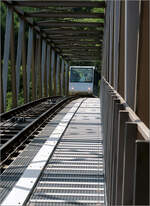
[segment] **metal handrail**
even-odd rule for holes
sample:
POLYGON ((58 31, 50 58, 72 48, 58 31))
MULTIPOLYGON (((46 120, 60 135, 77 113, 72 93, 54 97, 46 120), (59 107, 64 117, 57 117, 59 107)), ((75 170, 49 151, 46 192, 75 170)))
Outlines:
POLYGON ((136 123, 137 125, 138 132, 140 133, 145 140, 150 140, 150 130, 140 119, 137 115, 126 102, 116 90, 107 82, 105 78, 103 78, 104 82, 108 85, 110 89, 114 91, 119 100, 120 100, 121 104, 124 104, 125 108, 125 109, 129 114, 129 116, 132 122, 136 123))
POLYGON ((102 129, 104 141, 104 151, 105 171, 106 187, 107 201, 108 205, 149 205, 149 187, 147 183, 149 176, 149 157, 150 135, 150 129, 146 126, 129 106, 126 102, 110 84, 102 77, 101 84, 102 124, 102 129), (143 177, 141 182, 141 176, 143 177))

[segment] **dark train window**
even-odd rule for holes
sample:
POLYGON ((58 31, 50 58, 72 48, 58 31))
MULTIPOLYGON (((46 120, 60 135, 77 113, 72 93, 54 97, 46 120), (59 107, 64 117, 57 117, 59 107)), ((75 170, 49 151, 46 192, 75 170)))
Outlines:
POLYGON ((70 82, 84 82, 88 83, 89 82, 93 82, 93 69, 89 68, 83 68, 85 69, 81 68, 83 69, 77 68, 72 68, 70 72, 70 82))

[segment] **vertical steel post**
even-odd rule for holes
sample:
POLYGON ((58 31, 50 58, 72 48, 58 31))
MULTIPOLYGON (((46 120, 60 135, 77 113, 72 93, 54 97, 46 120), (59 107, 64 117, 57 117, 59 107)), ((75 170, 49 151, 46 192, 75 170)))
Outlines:
MULTIPOLYGON (((0 62, 0 114, 3 113, 4 109, 3 104, 3 92, 2 79, 2 62, 0 62)), ((0 50, 0 58, 2 61, 2 56, 1 49, 0 50)), ((0 46, 1 44, 1 37, 0 39, 0 46)), ((0 27, 0 31, 1 33, 1 29, 0 27)), ((0 5, 1 7, 1 2, 0 5)), ((1 13, 0 16, 1 18, 1 13)))
POLYGON ((50 97, 52 94, 52 48, 50 48, 50 53, 49 54, 50 58, 50 62, 49 73, 49 93, 48 93, 50 97))
POLYGON ((42 40, 40 36, 38 38, 38 58, 37 62, 38 66, 38 82, 39 94, 39 98, 42 98, 42 73, 41 68, 42 70, 41 62, 42 56, 41 51, 42 53, 41 49, 42 51, 42 40))
POLYGON ((54 73, 55 59, 55 52, 52 48, 51 62, 51 80, 52 84, 51 82, 52 86, 52 94, 54 94, 54 73))
POLYGON ((134 181, 135 159, 135 144, 137 136, 137 124, 132 122, 126 122, 125 131, 125 143, 124 152, 123 169, 123 176, 122 193, 122 205, 133 205, 133 197, 134 181))
POLYGON ((66 85, 66 94, 68 97, 69 93, 69 65, 67 63, 67 67, 66 78, 66 82, 67 80, 66 85))
POLYGON ((112 153, 112 167, 111 178, 112 176, 111 183, 111 194, 112 192, 111 199, 111 204, 114 205, 115 205, 116 188, 117 172, 116 173, 117 161, 118 154, 117 151, 118 140, 119 130, 118 128, 119 124, 119 111, 123 110, 124 108, 123 104, 119 103, 116 102, 120 102, 120 100, 116 100, 115 102, 114 119, 114 129, 113 136, 112 153))
POLYGON ((136 142, 135 151, 135 164, 134 183, 134 192, 133 201, 133 205, 150 205, 150 189, 149 185, 150 177, 150 169, 149 165, 150 161, 150 141, 141 140, 137 140, 136 142))
POLYGON ((35 66, 35 47, 36 43, 35 39, 35 35, 33 35, 33 38, 32 45, 33 43, 32 48, 32 62, 31 66, 32 70, 32 100, 35 101, 36 99, 36 81, 35 66))
POLYGON ((22 54, 22 62, 23 76, 23 87, 24 99, 24 103, 27 103, 27 74, 26 59, 26 46, 25 31, 25 23, 23 26, 22 41, 23 39, 22 46, 22 52, 21 50, 22 54))
POLYGON ((107 166, 106 164, 107 170, 107 190, 108 204, 110 204, 111 198, 111 173, 112 157, 112 147, 113 133, 114 127, 113 129, 114 114, 115 116, 114 111, 114 101, 117 100, 116 95, 111 91, 109 91, 109 110, 108 115, 107 130, 108 130, 106 134, 108 135, 106 135, 107 141, 106 145, 107 149, 106 147, 107 155, 107 166))
POLYGON ((54 86, 53 93, 55 97, 56 95, 56 75, 57 61, 57 54, 55 51, 54 55, 55 53, 54 64, 53 77, 54 86))
POLYGON ((42 40, 42 55, 41 53, 42 57, 41 68, 42 71, 41 72, 42 86, 42 96, 43 98, 44 84, 44 73, 45 69, 46 55, 46 44, 45 40, 42 40))
POLYGON ((60 64, 59 66, 60 60, 60 58, 58 54, 57 55, 57 56, 56 60, 57 58, 56 67, 56 95, 59 95, 59 68, 60 64))
POLYGON ((66 62, 65 64, 65 96, 67 96, 67 82, 68 68, 66 62))
POLYGON ((135 88, 136 84, 135 84, 137 72, 136 66, 137 58, 137 48, 139 25, 139 14, 140 16, 139 9, 139 1, 133 1, 127 0, 125 3, 125 99, 129 106, 134 110, 135 100, 135 88))
POLYGON ((12 19, 11 34, 11 39, 10 43, 11 43, 10 47, 11 61, 11 77, 12 93, 12 106, 13 108, 17 107, 17 101, 18 103, 17 97, 17 93, 16 88, 17 90, 16 86, 17 74, 15 66, 15 46, 14 31, 14 15, 12 12, 12 19))
POLYGON ((61 68, 61 96, 65 95, 64 94, 64 59, 62 59, 61 68))
POLYGON ((3 81, 3 98, 4 112, 6 108, 6 101, 7 91, 7 87, 8 71, 8 66, 10 50, 10 42, 11 36, 12 20, 12 10, 11 8, 7 8, 6 25, 5 34, 4 49, 3 66, 2 73, 3 79, 2 77, 3 81))
POLYGON ((38 57, 39 59, 38 55, 39 49, 38 51, 39 47, 39 36, 40 35, 36 34, 35 41, 35 95, 37 100, 38 94, 38 85, 39 87, 38 82, 38 74, 39 76, 38 71, 38 57))
POLYGON ((33 42, 33 28, 29 27, 28 39, 28 43, 27 56, 27 102, 31 101, 30 100, 30 74, 32 63, 32 58, 33 42))
POLYGON ((104 32, 105 32, 103 38, 104 38, 104 42, 103 57, 103 65, 102 72, 102 76, 104 76, 107 81, 109 81, 108 76, 109 65, 108 56, 109 58, 108 52, 110 41, 110 31, 109 33, 110 25, 110 1, 107 2, 106 15, 105 23, 104 32))
MULTIPOLYGON (((2 78, 2 65, 0 62, 0 114, 4 112, 3 101, 3 88, 2 81, 3 83, 2 78)), ((0 48, 0 59, 2 59, 1 50, 0 48)), ((1 40, 0 39, 0 41, 1 41, 1 40)))
POLYGON ((136 86, 135 105, 136 113, 140 118, 146 125, 146 126, 150 128, 150 57, 149 59, 150 51, 150 5, 150 1, 141 1, 141 11, 140 22, 139 41, 138 57, 137 66, 137 75, 136 86))
POLYGON ((125 54, 125 42, 124 44, 125 40, 125 1, 120 1, 120 26, 119 43, 119 57, 118 62, 119 60, 118 65, 119 63, 118 69, 119 67, 118 76, 118 91, 123 98, 124 98, 124 90, 125 82, 124 84, 125 78, 125 56, 124 58, 125 54))
POLYGON ((47 89, 46 87, 47 91, 47 97, 49 95, 50 87, 49 89, 50 83, 49 85, 50 79, 50 54, 51 50, 50 52, 50 47, 51 46, 47 45, 47 53, 46 64, 47 78, 46 77, 47 85, 47 89))
POLYGON ((62 93, 61 80, 62 74, 62 70, 60 69, 62 69, 61 65, 62 63, 62 59, 60 57, 59 68, 59 95, 63 94, 62 93))
POLYGON ((45 56, 44 69, 44 97, 47 97, 47 43, 46 45, 45 52, 45 56))
POLYGON ((113 65, 114 71, 114 76, 113 74, 114 80, 114 89, 117 90, 118 88, 118 68, 119 70, 118 66, 119 50, 119 36, 120 26, 119 28, 120 24, 120 1, 115 1, 114 16, 114 67, 113 65))
POLYGON ((110 1, 109 4, 110 2, 110 18, 109 16, 110 20, 110 34, 109 32, 110 36, 110 45, 109 49, 110 47, 109 54, 109 82, 113 87, 113 52, 114 40, 113 42, 114 34, 114 1, 110 1))
POLYGON ((123 175, 123 157, 124 153, 125 137, 125 123, 129 120, 129 116, 128 112, 124 110, 119 112, 119 117, 118 123, 119 121, 118 128, 118 134, 117 153, 117 157, 116 174, 116 178, 117 176, 116 183, 116 190, 115 205, 121 205, 122 191, 123 175))
POLYGON ((18 100, 19 95, 20 83, 20 75, 21 59, 22 55, 23 39, 24 23, 24 21, 20 18, 19 20, 20 22, 18 34, 18 40, 17 51, 16 66, 16 80, 17 96, 17 102, 18 100))

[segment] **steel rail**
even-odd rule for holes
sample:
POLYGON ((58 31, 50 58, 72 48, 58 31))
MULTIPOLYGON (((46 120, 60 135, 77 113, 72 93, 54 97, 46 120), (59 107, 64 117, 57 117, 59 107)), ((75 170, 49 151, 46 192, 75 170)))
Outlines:
POLYGON ((40 103, 41 103, 49 99, 53 99, 61 97, 59 96, 55 96, 50 97, 47 97, 38 99, 38 100, 27 103, 21 106, 15 108, 7 112, 0 114, 0 119, 1 121, 4 120, 8 119, 17 114, 29 108, 39 104, 40 103))
POLYGON ((44 121, 51 117, 48 116, 55 114, 53 113, 55 113, 57 109, 59 109, 68 101, 69 101, 74 98, 78 98, 76 97, 74 97, 70 96, 72 97, 67 97, 62 100, 42 114, 37 118, 29 124, 18 133, 11 139, 3 145, 2 146, 0 149, 1 158, 2 164, 1 162, 1 166, 7 158, 8 160, 9 153, 11 153, 11 154, 15 152, 14 146, 18 145, 23 141, 29 139, 30 134, 36 129, 37 131, 37 128, 41 127, 41 124, 42 126, 44 121))
MULTIPOLYGON (((43 120, 41 124, 40 124, 33 130, 32 131, 26 138, 22 140, 20 144, 17 146, 16 146, 14 150, 9 152, 9 153, 5 159, 1 161, 0 166, 0 168, 3 172, 3 164, 4 166, 6 162, 12 157, 13 157, 13 154, 17 152, 18 150, 19 152, 20 147, 22 147, 30 138, 31 137, 44 125, 45 125, 46 122, 53 117, 53 115, 57 114, 61 109, 62 108, 63 108, 66 103, 67 105, 67 103, 66 101, 63 105, 58 108, 44 120, 43 120)), ((68 101, 70 101, 69 99, 68 101)))

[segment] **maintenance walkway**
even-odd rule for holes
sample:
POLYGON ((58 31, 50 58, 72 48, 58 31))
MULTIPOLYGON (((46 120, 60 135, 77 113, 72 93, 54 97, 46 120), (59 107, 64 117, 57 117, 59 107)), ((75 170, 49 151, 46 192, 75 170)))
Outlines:
POLYGON ((11 173, 14 169, 14 176, 20 175, 12 184, 5 184, 8 180, 9 168, 5 170, 2 180, 3 180, 6 187, 3 188, 1 194, 5 191, 5 195, 3 195, 3 200, 1 205, 6 206, 29 205, 27 206, 64 205, 105 205, 105 186, 104 173, 103 150, 103 143, 101 129, 100 102, 99 98, 80 98, 70 103, 54 117, 30 143, 9 167, 11 168, 11 173), (25 166, 20 173, 15 172, 16 168, 20 169, 19 165, 16 165, 22 161, 24 161, 25 166), (29 162, 25 164, 25 160, 29 162))

